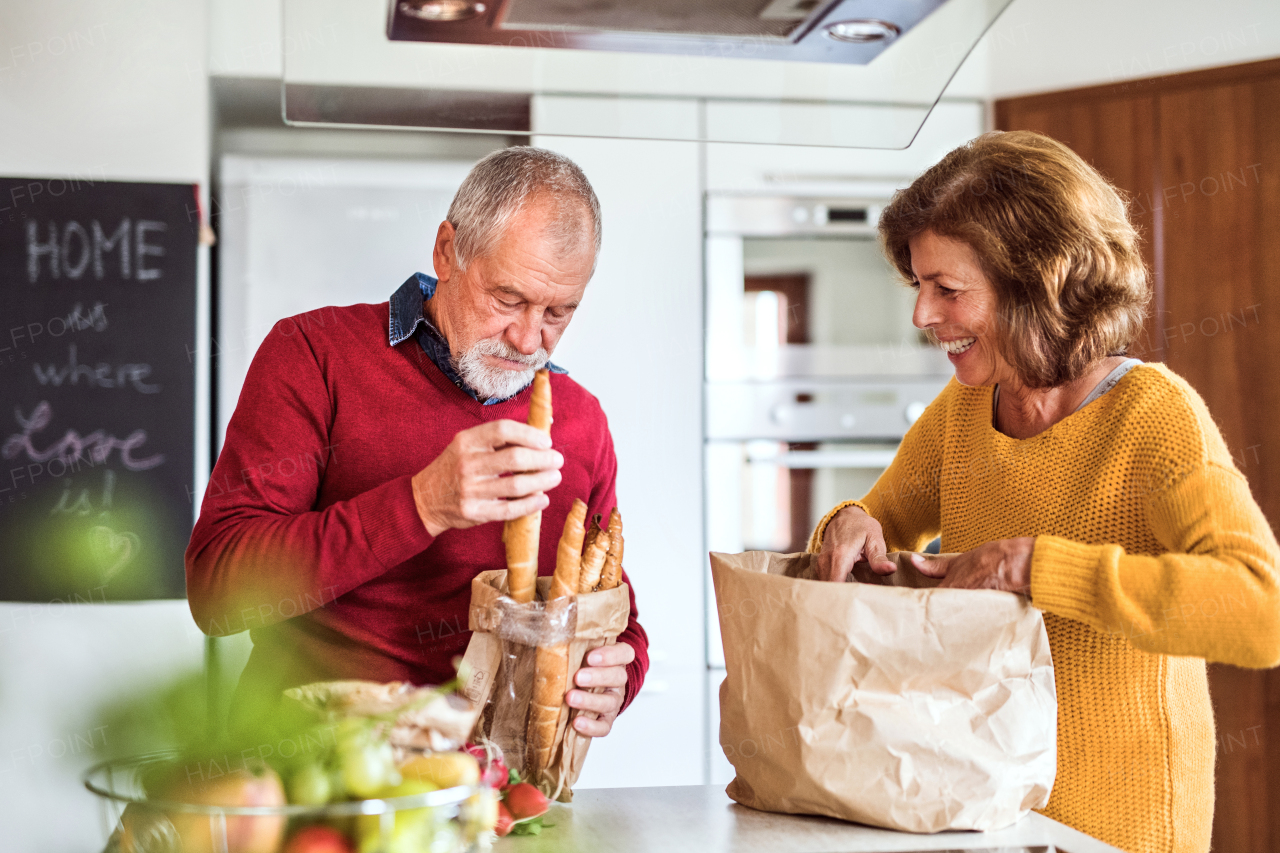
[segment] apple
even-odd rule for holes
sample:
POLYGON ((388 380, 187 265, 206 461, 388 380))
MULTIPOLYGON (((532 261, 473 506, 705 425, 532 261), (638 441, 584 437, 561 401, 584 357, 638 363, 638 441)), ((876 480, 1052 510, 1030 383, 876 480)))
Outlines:
POLYGON ((313 762, 308 762, 292 774, 289 780, 288 791, 290 803, 310 805, 322 805, 328 802, 332 795, 332 784, 328 773, 319 765, 313 762))
POLYGON ((355 853, 353 845, 346 835, 332 827, 321 825, 312 825, 299 830, 289 840, 282 853, 355 853))
POLYGON ((399 784, 400 777, 395 767, 391 745, 385 742, 371 743, 342 746, 339 751, 339 764, 345 789, 360 799, 375 797, 385 786, 399 784))
MULTIPOLYGON (((240 807, 283 806, 286 802, 284 788, 278 775, 266 764, 254 764, 244 768, 221 773, 215 778, 184 778, 181 768, 175 768, 161 788, 156 791, 156 798, 197 805, 240 807)), ((183 853, 215 853, 222 850, 214 835, 214 828, 219 822, 217 815, 180 812, 165 813, 153 808, 135 808, 130 805, 122 819, 120 845, 122 853, 143 853, 150 848, 146 841, 158 833, 173 840, 176 835, 183 853)), ((225 818, 226 834, 226 853, 277 853, 283 840, 286 818, 282 815, 230 815, 225 818)))

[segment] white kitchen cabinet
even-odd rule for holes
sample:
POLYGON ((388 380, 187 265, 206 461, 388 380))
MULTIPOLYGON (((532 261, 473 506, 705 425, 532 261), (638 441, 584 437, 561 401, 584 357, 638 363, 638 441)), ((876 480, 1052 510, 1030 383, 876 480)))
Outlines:
MULTIPOLYGON (((624 514, 627 543, 625 565, 635 587, 640 617, 651 641, 651 666, 646 687, 618 723, 615 733, 594 745, 582 779, 583 786, 701 784, 704 780, 705 723, 704 564, 701 491, 703 330, 701 204, 698 143, 535 136, 533 143, 568 155, 584 169, 600 200, 603 213, 603 246, 595 276, 554 360, 602 401, 618 456, 618 500, 624 514)), ((679 115, 659 108, 657 114, 679 115)))

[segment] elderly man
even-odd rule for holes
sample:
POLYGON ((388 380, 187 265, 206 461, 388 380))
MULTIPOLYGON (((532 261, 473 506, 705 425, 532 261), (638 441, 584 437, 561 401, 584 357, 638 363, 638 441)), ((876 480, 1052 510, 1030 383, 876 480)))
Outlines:
MULTIPOLYGON (((313 680, 346 678, 441 683, 453 676, 453 660, 466 649, 470 580, 481 571, 506 565, 499 523, 542 509, 541 571, 553 571, 558 534, 575 497, 606 517, 615 504, 616 459, 605 417, 596 399, 548 360, 567 327, 592 276, 601 238, 599 203, 583 172, 565 157, 537 148, 515 147, 481 159, 463 183, 438 231, 432 256, 437 279, 417 272, 384 303, 322 309, 280 321, 262 343, 250 368, 186 553, 189 606, 202 631, 217 636, 250 629, 254 647, 242 681, 276 690, 313 680), (550 368, 555 417, 550 437, 524 424, 534 371, 550 368)), ((602 737, 639 689, 647 667, 647 637, 637 621, 633 594, 630 623, 616 645, 592 651, 565 701, 589 713, 575 718, 580 733, 602 737)))

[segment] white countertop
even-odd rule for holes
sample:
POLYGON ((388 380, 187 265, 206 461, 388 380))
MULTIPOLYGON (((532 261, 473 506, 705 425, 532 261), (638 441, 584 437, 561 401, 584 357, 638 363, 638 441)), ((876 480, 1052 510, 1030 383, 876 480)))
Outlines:
POLYGON ((775 814, 756 811, 733 803, 719 786, 608 788, 578 790, 571 805, 554 805, 544 820, 551 825, 538 836, 511 836, 497 841, 496 853, 580 853, 654 853, 742 851, 746 853, 878 853, 999 849, 999 853, 1041 853, 1037 848, 1057 849, 1061 853, 1122 853, 1118 849, 1035 813, 1011 827, 990 833, 956 832, 922 835, 877 829, 827 818, 775 814))

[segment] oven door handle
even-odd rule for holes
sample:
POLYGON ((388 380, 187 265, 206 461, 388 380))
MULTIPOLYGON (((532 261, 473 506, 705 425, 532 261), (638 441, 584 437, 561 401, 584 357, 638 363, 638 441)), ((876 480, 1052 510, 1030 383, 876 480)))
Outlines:
POLYGON ((887 449, 868 449, 866 450, 839 450, 789 451, 767 460, 759 460, 792 469, 846 468, 887 468, 892 461, 896 451, 887 449))

